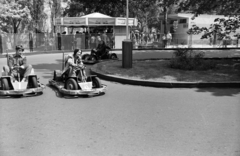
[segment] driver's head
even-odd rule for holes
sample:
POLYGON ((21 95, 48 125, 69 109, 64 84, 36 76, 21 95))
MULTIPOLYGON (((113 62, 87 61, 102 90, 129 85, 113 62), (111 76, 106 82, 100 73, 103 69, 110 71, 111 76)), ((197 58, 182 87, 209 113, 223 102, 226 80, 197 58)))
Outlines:
POLYGON ((17 55, 23 52, 24 50, 23 46, 21 45, 17 45, 16 48, 16 53, 17 55))
POLYGON ((73 55, 75 58, 76 58, 82 55, 82 51, 79 49, 75 49, 73 55))

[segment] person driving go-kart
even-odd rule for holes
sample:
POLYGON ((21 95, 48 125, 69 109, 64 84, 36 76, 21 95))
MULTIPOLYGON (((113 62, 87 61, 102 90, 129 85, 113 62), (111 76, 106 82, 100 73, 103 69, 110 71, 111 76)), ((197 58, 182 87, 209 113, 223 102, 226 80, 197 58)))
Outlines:
POLYGON ((32 67, 32 65, 28 64, 27 63, 27 58, 21 53, 25 50, 24 49, 22 45, 17 45, 16 48, 16 53, 12 55, 8 55, 8 65, 4 65, 3 67, 3 71, 8 75, 12 76, 13 79, 16 79, 18 76, 23 77, 22 81, 27 81, 27 76, 31 73, 32 67))
POLYGON ((92 49, 91 51, 91 55, 95 54, 94 53, 100 58, 103 56, 108 54, 110 49, 110 47, 106 45, 104 41, 102 40, 100 36, 98 36, 98 39, 99 43, 97 47, 97 48, 92 49))
POLYGON ((68 77, 75 77, 79 74, 76 72, 80 72, 82 81, 85 81, 87 77, 85 71, 85 67, 82 61, 82 51, 78 49, 75 49, 72 55, 68 55, 65 59, 65 66, 63 72, 63 73, 67 74, 68 77))

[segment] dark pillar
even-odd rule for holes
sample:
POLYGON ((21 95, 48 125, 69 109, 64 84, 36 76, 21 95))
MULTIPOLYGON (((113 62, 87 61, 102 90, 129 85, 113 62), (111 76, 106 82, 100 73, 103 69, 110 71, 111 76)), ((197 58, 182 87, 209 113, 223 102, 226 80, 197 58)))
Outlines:
POLYGON ((132 68, 132 53, 133 45, 131 40, 124 40, 122 43, 122 67, 125 68, 132 68))

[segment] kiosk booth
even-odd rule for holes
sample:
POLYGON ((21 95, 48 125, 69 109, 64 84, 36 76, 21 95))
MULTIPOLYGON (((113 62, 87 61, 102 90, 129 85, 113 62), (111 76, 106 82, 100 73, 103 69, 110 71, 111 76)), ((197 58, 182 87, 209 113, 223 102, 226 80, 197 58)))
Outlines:
MULTIPOLYGON (((109 44, 111 48, 122 49, 122 42, 126 37, 126 24, 127 18, 121 17, 113 17, 109 16, 99 13, 93 13, 84 16, 78 17, 68 17, 56 18, 54 22, 55 29, 59 36, 61 36, 61 42, 63 45, 64 49, 72 49, 76 47, 83 49, 90 49, 96 47, 98 43, 96 39, 98 35, 104 40, 106 44, 109 44)), ((128 18, 128 24, 130 27, 137 26, 138 23, 136 18, 128 18)))

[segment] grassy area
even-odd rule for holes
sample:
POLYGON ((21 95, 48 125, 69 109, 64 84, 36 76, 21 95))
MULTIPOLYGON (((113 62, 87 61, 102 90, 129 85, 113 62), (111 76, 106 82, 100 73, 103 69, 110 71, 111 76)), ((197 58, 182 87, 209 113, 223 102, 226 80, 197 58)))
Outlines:
POLYGON ((129 69, 122 68, 122 61, 111 61, 103 62, 93 66, 93 70, 101 73, 123 77, 131 79, 136 79, 156 81, 169 81, 176 82, 174 81, 191 82, 227 82, 240 81, 240 60, 210 60, 216 63, 216 68, 209 70, 193 70, 189 71, 185 70, 173 69, 169 67, 169 60, 134 60, 133 63, 133 67, 129 69))

